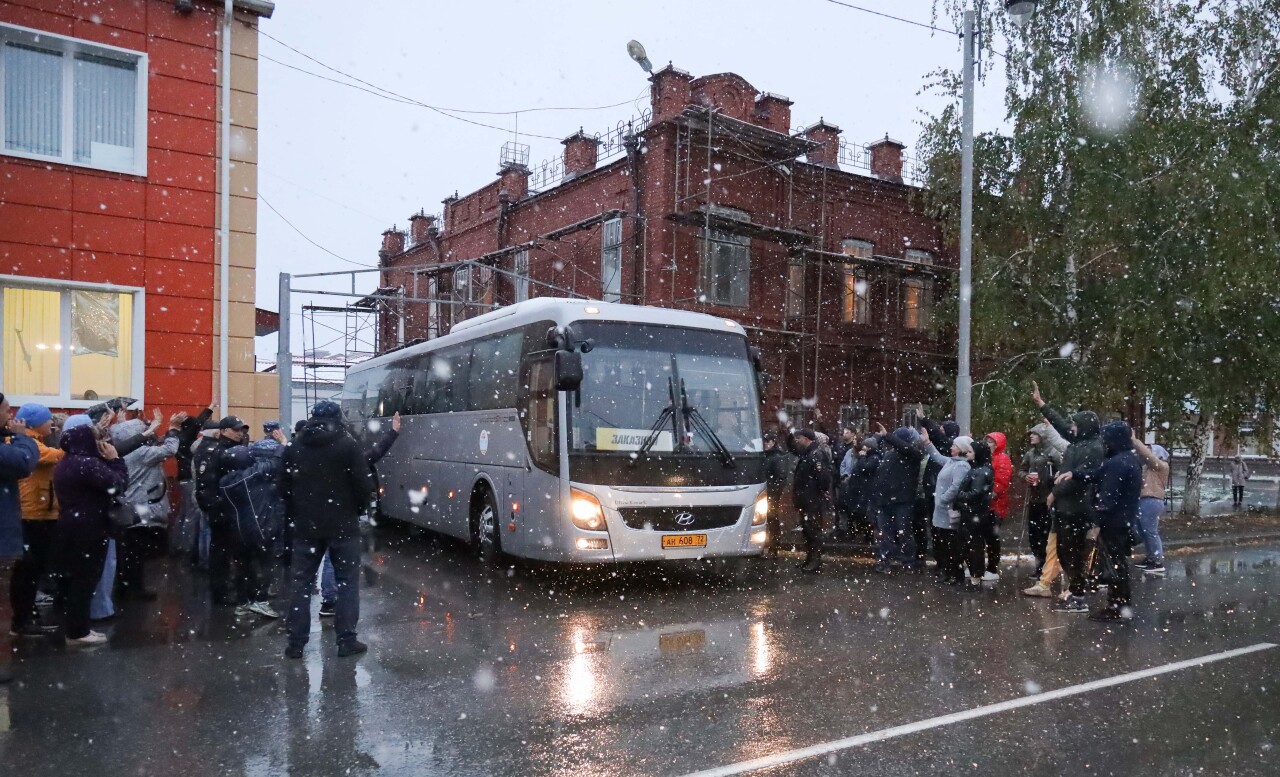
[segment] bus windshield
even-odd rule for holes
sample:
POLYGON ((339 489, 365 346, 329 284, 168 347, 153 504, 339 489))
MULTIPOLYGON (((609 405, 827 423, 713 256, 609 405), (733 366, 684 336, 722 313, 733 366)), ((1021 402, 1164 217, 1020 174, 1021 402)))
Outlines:
POLYGON ((578 336, 592 339, 594 348, 582 358, 584 378, 580 390, 580 406, 570 401, 569 451, 638 452, 671 401, 672 378, 677 374, 686 391, 688 406, 704 418, 712 434, 707 435, 682 422, 680 394, 676 394, 676 424, 668 417, 649 448, 650 454, 660 456, 678 451, 711 456, 716 450, 716 437, 731 454, 762 451, 756 384, 746 341, 740 334, 642 324, 592 321, 574 324, 578 336))

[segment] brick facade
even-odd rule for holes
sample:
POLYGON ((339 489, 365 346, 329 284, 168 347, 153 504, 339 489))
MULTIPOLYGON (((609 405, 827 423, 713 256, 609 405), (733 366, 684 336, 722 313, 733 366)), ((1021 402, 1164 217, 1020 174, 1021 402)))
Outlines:
MULTIPOLYGON (((0 4, 0 22, 146 54, 146 174, 129 175, 70 164, 22 158, 0 152, 0 274, 32 280, 104 283, 145 289, 144 377, 140 392, 149 408, 193 411, 217 399, 219 322, 219 197, 220 165, 221 3, 196 2, 191 13, 180 13, 171 0, 64 0, 60 2, 13 0, 0 4)), ((257 49, 259 13, 269 13, 270 3, 238 3, 232 35, 231 295, 229 377, 231 410, 254 419, 275 415, 274 381, 255 378, 254 346, 257 162, 257 49)))
POLYGON ((389 230, 380 250, 383 290, 402 290, 406 298, 445 300, 387 305, 381 321, 382 344, 405 342, 445 334, 451 322, 515 300, 520 289, 515 277, 517 257, 527 257, 530 296, 575 294, 599 299, 610 290, 601 281, 606 223, 621 218, 621 301, 694 310, 740 320, 764 352, 771 381, 766 399, 766 424, 785 403, 814 400, 833 425, 842 406, 866 405, 868 423, 894 423, 906 406, 935 397, 940 376, 954 372, 954 337, 939 333, 907 308, 931 303, 951 280, 955 260, 938 223, 925 215, 912 197, 918 190, 903 181, 903 146, 887 139, 868 148, 869 168, 864 174, 840 168, 840 129, 822 121, 792 136, 790 100, 757 90, 735 73, 694 78, 669 66, 651 77, 653 116, 624 151, 593 167, 595 148, 576 134, 565 141, 564 177, 530 194, 528 169, 514 164, 504 167, 496 180, 474 192, 444 201, 443 225, 421 214, 410 219, 410 234, 389 230), (703 286, 704 234, 708 228, 750 248, 744 297, 722 297, 746 304, 718 304, 703 286), (466 290, 454 283, 455 262, 479 261, 466 290), (849 250, 866 256, 846 257, 846 241, 862 241, 849 250), (866 288, 862 309, 855 298, 866 288))

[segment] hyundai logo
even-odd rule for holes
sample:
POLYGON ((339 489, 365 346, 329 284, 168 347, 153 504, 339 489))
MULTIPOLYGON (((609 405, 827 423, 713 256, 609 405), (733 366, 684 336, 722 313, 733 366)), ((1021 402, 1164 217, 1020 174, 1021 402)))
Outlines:
POLYGON ((675 522, 681 526, 691 526, 695 521, 695 516, 690 512, 685 511, 675 514, 675 522))

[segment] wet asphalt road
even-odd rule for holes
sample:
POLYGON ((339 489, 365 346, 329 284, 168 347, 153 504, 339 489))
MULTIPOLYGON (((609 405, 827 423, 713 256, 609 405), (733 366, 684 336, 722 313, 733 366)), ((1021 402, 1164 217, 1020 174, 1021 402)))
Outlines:
MULTIPOLYGON (((0 690, 0 772, 16 775, 144 775, 681 775, 1251 645, 1280 641, 1280 547, 1233 548, 1176 555, 1164 580, 1138 580, 1135 621, 1112 629, 1014 595, 1027 570, 1008 575, 992 590, 976 596, 935 588, 927 578, 868 578, 865 561, 835 560, 817 577, 800 577, 792 561, 757 563, 741 578, 682 567, 587 571, 521 566, 511 572, 488 573, 459 545, 385 527, 372 539, 365 570, 361 632, 372 652, 358 659, 335 657, 331 625, 317 622, 305 660, 286 663, 277 625, 209 608, 201 583, 178 562, 152 562, 161 601, 134 607, 110 623, 110 646, 71 653, 59 646, 24 641, 17 658, 20 682, 0 690)), ((1267 650, 751 772, 772 775, 878 774, 1087 775, 1278 774, 1280 649, 1267 650)))

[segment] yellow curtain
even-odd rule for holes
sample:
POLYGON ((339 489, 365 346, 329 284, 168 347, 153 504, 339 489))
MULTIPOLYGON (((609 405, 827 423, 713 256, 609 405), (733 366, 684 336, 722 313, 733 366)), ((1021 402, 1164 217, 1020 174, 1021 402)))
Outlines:
POLYGON ((3 364, 2 389, 8 395, 47 396, 56 397, 60 392, 60 367, 63 347, 70 347, 61 339, 61 293, 56 291, 16 288, 5 288, 3 295, 3 336, 0 340, 0 347, 3 351, 3 364))

